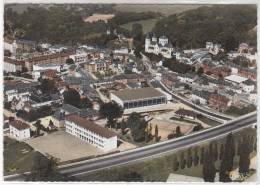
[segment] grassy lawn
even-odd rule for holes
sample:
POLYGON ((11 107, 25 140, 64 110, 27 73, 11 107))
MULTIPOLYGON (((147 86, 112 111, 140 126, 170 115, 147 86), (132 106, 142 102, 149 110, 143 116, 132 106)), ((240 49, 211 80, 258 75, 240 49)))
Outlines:
POLYGON ((119 4, 114 7, 115 10, 125 12, 147 12, 151 11, 155 12, 159 12, 167 16, 168 15, 179 13, 181 13, 188 10, 195 9, 204 5, 185 5, 163 4, 165 5, 151 4, 142 5, 134 4, 119 4))
POLYGON ((142 25, 143 29, 143 32, 144 34, 151 31, 155 25, 158 19, 148 19, 146 20, 137 21, 126 23, 127 24, 122 24, 121 27, 126 29, 130 31, 132 30, 132 26, 134 23, 138 23, 142 25))
MULTIPOLYGON (((165 182, 167 179, 170 173, 174 173, 192 176, 195 177, 202 177, 202 170, 203 166, 200 164, 196 166, 193 165, 191 168, 187 168, 176 170, 178 171, 173 171, 173 160, 175 155, 179 159, 182 152, 184 152, 185 159, 187 154, 187 148, 181 149, 183 150, 174 151, 164 155, 154 157, 144 160, 129 164, 102 170, 84 175, 84 177, 81 177, 81 180, 86 181, 117 181, 120 175, 128 173, 130 171, 134 171, 141 175, 144 181, 150 181, 165 182)), ((256 129, 247 128, 233 134, 235 141, 243 135, 248 134, 256 136, 256 129)), ((199 145, 190 147, 192 156, 193 156, 195 147, 196 149, 197 147, 199 156, 200 158, 200 148, 204 147, 208 147, 209 143, 205 142, 206 143, 200 143, 199 145)), ((239 163, 239 156, 236 155, 234 159, 234 168, 237 168, 239 163)), ((225 142, 225 138, 222 138, 217 141, 218 145, 218 150, 220 150, 220 145, 225 142)), ((216 168, 219 169, 220 164, 221 160, 217 160, 215 163, 216 168)), ((257 152, 252 152, 251 157, 255 156, 257 152)))
POLYGON ((140 147, 141 147, 145 146, 150 145, 158 142, 154 141, 154 139, 153 139, 148 142, 142 141, 144 142, 137 142, 133 141, 133 139, 130 133, 128 132, 127 134, 123 135, 121 133, 119 134, 118 135, 119 138, 127 142, 137 146, 140 147))
POLYGON ((35 152, 32 147, 31 147, 27 144, 23 142, 19 142, 13 139, 7 138, 9 137, 4 137, 4 175, 8 175, 12 174, 25 172, 30 171, 32 165, 33 159, 35 152))
POLYGON ((212 126, 213 127, 221 124, 217 122, 206 117, 202 116, 203 117, 199 117, 198 119, 203 122, 207 124, 208 125, 212 126))
POLYGON ((247 107, 243 107, 241 108, 233 106, 229 107, 229 109, 225 111, 225 114, 230 115, 236 117, 242 116, 249 113, 256 111, 256 107, 253 105, 248 105, 247 107))

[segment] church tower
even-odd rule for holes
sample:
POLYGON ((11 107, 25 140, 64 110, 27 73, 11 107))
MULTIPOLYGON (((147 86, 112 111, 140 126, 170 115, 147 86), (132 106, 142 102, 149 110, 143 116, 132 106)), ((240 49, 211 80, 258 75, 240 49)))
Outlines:
POLYGON ((149 34, 147 34, 145 40, 145 52, 147 52, 151 43, 151 42, 149 34))

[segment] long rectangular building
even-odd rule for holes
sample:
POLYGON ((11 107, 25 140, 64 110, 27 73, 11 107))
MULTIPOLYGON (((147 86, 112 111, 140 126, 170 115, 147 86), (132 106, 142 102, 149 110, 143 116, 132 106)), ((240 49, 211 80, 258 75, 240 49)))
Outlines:
POLYGON ((113 132, 109 130, 98 125, 91 121, 74 114, 72 114, 65 117, 65 126, 66 132, 67 132, 87 142, 104 151, 109 151, 117 148, 117 135, 113 132))
POLYGON ((110 95, 111 100, 116 102, 117 103, 125 109, 129 109, 141 107, 146 107, 164 104, 168 103, 167 102, 167 95, 158 90, 154 88, 148 87, 149 88, 131 89, 126 89, 115 92, 112 92, 110 95))
POLYGON ((25 67, 30 71, 34 70, 33 69, 33 65, 37 65, 50 64, 62 65, 66 63, 66 61, 69 57, 71 55, 75 52, 71 51, 69 52, 58 53, 45 55, 30 57, 32 58, 25 59, 25 67))

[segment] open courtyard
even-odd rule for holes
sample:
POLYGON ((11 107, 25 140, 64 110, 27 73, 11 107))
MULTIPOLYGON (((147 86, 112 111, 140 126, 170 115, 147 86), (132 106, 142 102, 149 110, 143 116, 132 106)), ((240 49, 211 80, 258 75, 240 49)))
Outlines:
POLYGON ((75 137, 63 131, 57 131, 57 132, 28 140, 26 142, 36 150, 40 152, 45 155, 49 155, 54 157, 58 159, 60 163, 61 162, 87 157, 103 154, 104 152, 101 150, 75 137))

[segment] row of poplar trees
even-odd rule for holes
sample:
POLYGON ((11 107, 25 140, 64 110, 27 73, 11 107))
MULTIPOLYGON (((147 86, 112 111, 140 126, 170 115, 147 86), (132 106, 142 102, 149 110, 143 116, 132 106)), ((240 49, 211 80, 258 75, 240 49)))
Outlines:
MULTIPOLYGON (((219 154, 219 160, 221 160, 220 164, 219 173, 219 181, 222 182, 231 182, 232 180, 230 177, 230 173, 233 169, 234 165, 234 159, 235 155, 239 156, 239 174, 244 177, 248 175, 249 171, 250 163, 250 153, 254 150, 256 150, 256 144, 255 140, 253 136, 243 136, 238 142, 236 146, 236 144, 233 136, 231 132, 227 137, 224 146, 224 148, 222 144, 221 146, 219 154)), ((203 169, 203 177, 205 182, 214 182, 217 170, 215 166, 215 161, 217 161, 217 153, 216 155, 217 149, 213 150, 211 144, 208 149, 206 151, 204 156, 203 169)))
POLYGON ((219 171, 219 182, 230 182, 232 181, 229 175, 231 170, 233 170, 234 158, 236 155, 239 156, 239 171, 240 175, 246 176, 249 172, 250 160, 250 153, 254 150, 256 150, 256 142, 255 137, 251 136, 243 136, 239 141, 238 139, 237 145, 231 132, 227 137, 225 143, 220 143, 220 146, 218 142, 211 142, 208 147, 201 147, 199 151, 197 147, 192 149, 190 147, 187 151, 186 156, 183 150, 178 158, 176 155, 173 158, 173 171, 177 171, 181 169, 195 167, 198 165, 202 165, 203 169, 203 178, 205 182, 214 182, 215 180, 217 171, 219 171), (220 166, 218 170, 216 167, 215 162, 220 161, 220 166))

